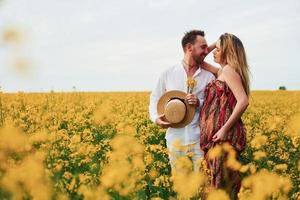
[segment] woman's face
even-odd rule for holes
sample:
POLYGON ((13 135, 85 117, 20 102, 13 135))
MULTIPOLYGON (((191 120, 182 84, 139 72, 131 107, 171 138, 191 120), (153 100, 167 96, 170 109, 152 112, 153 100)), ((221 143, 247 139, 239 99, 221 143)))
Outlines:
POLYGON ((220 41, 219 39, 216 43, 216 47, 214 51, 213 50, 213 54, 214 60, 215 62, 220 64, 221 60, 221 52, 220 45, 220 41))

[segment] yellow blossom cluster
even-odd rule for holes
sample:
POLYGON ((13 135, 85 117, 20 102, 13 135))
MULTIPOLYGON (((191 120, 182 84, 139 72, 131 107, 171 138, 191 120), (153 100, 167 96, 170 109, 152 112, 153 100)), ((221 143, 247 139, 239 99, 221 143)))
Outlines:
MULTIPOLYGON (((149 98, 149 92, 109 92, 105 93, 87 92, 76 92, 66 93, 53 91, 48 93, 0 93, 0 199, 139 199, 182 199, 201 198, 201 194, 205 191, 210 191, 206 199, 229 199, 229 195, 222 189, 206 188, 208 179, 202 169, 196 172, 190 169, 192 164, 188 157, 181 157, 176 160, 177 171, 172 174, 165 138, 166 129, 161 128, 150 121, 148 112, 149 98)), ((208 153, 210 159, 214 159, 224 153, 228 153, 227 166, 240 172, 243 178, 239 199, 300 199, 300 180, 299 176, 300 166, 300 120, 300 92, 294 91, 258 91, 251 94, 250 105, 242 118, 247 131, 247 146, 238 159, 233 147, 226 143, 213 147, 208 153)), ((175 142, 175 147, 182 148, 180 144, 175 142)), ((16 37, 10 33, 7 39, 16 37)), ((200 163, 203 169, 205 165, 203 160, 200 163)))

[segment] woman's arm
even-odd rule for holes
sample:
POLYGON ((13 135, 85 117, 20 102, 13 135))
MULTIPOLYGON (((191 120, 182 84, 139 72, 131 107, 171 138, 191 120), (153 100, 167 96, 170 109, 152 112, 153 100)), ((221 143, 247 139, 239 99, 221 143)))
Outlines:
POLYGON ((242 115, 247 108, 249 104, 248 96, 247 96, 243 87, 241 79, 238 73, 231 67, 227 65, 223 68, 222 72, 222 76, 224 77, 225 82, 226 82, 233 93, 237 101, 237 102, 233 111, 231 115, 222 128, 225 132, 228 132, 231 128, 237 121, 242 115))
POLYGON ((214 49, 216 48, 216 42, 212 43, 209 47, 208 45, 208 54, 214 49))
MULTIPOLYGON (((215 77, 218 77, 218 73, 220 68, 214 66, 204 61, 203 62, 201 67, 206 70, 209 71, 214 74, 215 77)), ((216 48, 216 42, 212 43, 208 48, 208 53, 206 54, 209 54, 212 50, 216 48)))
POLYGON ((218 77, 218 73, 220 69, 220 68, 214 66, 204 61, 203 62, 201 66, 202 68, 214 74, 215 77, 218 77))

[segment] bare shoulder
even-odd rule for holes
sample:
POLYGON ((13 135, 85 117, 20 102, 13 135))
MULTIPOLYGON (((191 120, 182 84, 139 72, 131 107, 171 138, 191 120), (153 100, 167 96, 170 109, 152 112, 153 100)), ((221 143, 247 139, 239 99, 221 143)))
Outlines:
POLYGON ((239 79, 240 81, 240 76, 232 66, 228 65, 227 65, 223 67, 222 71, 222 75, 226 81, 227 78, 227 80, 230 79, 228 80, 233 79, 239 79))

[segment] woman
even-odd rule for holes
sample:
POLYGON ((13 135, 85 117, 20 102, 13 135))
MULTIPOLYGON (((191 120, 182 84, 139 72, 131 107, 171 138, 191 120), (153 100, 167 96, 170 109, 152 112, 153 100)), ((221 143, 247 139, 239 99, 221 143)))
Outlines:
POLYGON ((236 153, 238 159, 240 154, 245 148, 246 144, 246 132, 241 117, 249 104, 248 98, 250 93, 249 84, 249 73, 245 50, 240 39, 229 33, 222 34, 218 41, 209 47, 209 51, 215 49, 213 53, 215 62, 220 64, 221 68, 214 67, 213 65, 204 62, 202 67, 215 75, 217 78, 208 84, 205 91, 206 98, 200 113, 200 126, 201 130, 200 147, 204 151, 204 155, 208 168, 211 172, 211 186, 215 188, 227 189, 231 199, 237 199, 237 195, 240 189, 241 183, 241 179, 238 171, 226 167, 225 163, 227 156, 225 152, 219 157, 212 159, 208 159, 208 151, 212 148, 219 144, 227 142, 233 147, 236 153))

